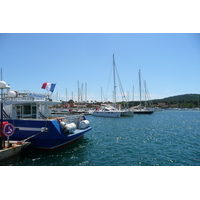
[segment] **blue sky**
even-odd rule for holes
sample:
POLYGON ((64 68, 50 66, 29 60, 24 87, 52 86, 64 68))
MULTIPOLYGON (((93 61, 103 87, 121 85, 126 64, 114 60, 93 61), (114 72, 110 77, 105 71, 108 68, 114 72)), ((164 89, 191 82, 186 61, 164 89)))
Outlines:
MULTIPOLYGON (((57 83, 53 94, 60 99, 66 100, 66 88, 68 95, 68 99, 71 98, 73 93, 74 100, 77 100, 78 84, 79 80, 79 87, 84 89, 87 82, 87 96, 89 101, 94 100, 101 100, 101 87, 103 92, 103 100, 106 99, 112 101, 113 79, 111 74, 113 54, 115 55, 115 62, 125 94, 129 94, 129 99, 132 100, 134 86, 134 99, 138 100, 139 86, 138 71, 141 69, 142 79, 146 81, 148 91, 152 99, 162 98, 176 95, 192 93, 200 93, 199 83, 200 65, 200 34, 184 33, 148 33, 64 33, 40 33, 36 34, 26 33, 17 33, 3 34, 0 34, 0 65, 3 71, 3 79, 6 83, 11 85, 11 89, 16 90, 29 90, 40 93, 47 92, 40 86, 45 82, 57 83)), ((120 93, 118 83, 117 86, 117 93, 120 93)), ((116 100, 122 100, 118 96, 116 100)))
MULTIPOLYGON (((123 88, 129 100, 133 100, 133 86, 134 88, 134 100, 139 100, 139 88, 138 71, 141 70, 142 77, 146 82, 151 99, 161 98, 188 93, 200 93, 199 85, 200 57, 200 38, 198 22, 199 16, 199 7, 195 0, 191 0, 189 4, 178 0, 161 1, 155 0, 149 1, 145 0, 141 2, 125 0, 123 4, 119 1, 84 1, 67 1, 60 0, 56 2, 43 0, 31 2, 20 0, 16 2, 5 1, 1 3, 0 50, 0 66, 3 71, 3 80, 10 84, 12 90, 29 90, 41 93, 47 92, 40 87, 45 82, 57 83, 53 94, 54 98, 66 100, 66 88, 68 93, 68 99, 72 98, 72 91, 74 100, 77 100, 78 88, 78 81, 80 87, 87 85, 87 100, 101 100, 101 87, 103 91, 103 98, 112 101, 113 81, 111 73, 112 65, 112 56, 115 55, 115 60, 123 88)), ((117 94, 121 93, 117 83, 117 94)), ((118 94, 117 101, 121 100, 118 94)))

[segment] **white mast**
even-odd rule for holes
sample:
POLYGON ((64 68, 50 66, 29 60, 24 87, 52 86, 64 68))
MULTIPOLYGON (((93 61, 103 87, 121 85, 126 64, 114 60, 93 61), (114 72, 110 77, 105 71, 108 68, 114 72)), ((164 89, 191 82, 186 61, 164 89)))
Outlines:
POLYGON ((101 88, 101 104, 102 102, 102 86, 101 88))
POLYGON ((140 69, 139 72, 139 83, 140 95, 140 106, 141 104, 141 78, 140 69))
POLYGON ((87 83, 85 83, 85 102, 87 102, 87 83))
POLYGON ((116 90, 115 77, 115 66, 114 53, 113 56, 113 69, 114 83, 114 105, 116 108, 116 90))
POLYGON ((144 81, 145 89, 145 107, 147 107, 147 93, 146 84, 146 80, 144 81))
POLYGON ((83 103, 84 95, 83 87, 83 83, 82 82, 81 89, 81 103, 83 103))
POLYGON ((71 92, 72 96, 72 101, 73 99, 73 91, 71 92))
POLYGON ((80 100, 79 97, 80 97, 79 94, 80 93, 79 88, 79 80, 78 83, 78 105, 80 100))
POLYGON ((66 103, 68 101, 68 97, 67 88, 66 89, 66 103))

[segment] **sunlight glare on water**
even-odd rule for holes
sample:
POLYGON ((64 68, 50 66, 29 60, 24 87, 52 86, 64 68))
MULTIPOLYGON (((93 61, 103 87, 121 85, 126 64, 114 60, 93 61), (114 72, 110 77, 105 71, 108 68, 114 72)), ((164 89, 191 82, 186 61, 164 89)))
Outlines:
POLYGON ((85 134, 84 138, 69 146, 53 152, 46 152, 34 151, 25 156, 6 164, 7 165, 38 166, 200 166, 200 112, 192 110, 176 111, 167 111, 157 112, 150 115, 136 115, 133 117, 111 118, 87 116, 93 129, 85 134))

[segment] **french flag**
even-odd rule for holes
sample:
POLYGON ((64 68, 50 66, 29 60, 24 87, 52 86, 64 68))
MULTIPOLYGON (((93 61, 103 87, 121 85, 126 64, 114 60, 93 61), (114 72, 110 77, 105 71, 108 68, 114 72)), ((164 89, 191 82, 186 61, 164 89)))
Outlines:
POLYGON ((42 87, 40 88, 45 89, 52 92, 53 94, 54 89, 56 85, 56 84, 46 82, 44 83, 43 83, 42 87))

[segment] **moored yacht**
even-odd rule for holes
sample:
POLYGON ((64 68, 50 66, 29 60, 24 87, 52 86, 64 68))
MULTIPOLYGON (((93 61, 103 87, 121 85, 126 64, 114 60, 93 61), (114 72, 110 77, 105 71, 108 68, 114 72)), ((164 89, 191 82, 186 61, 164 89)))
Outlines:
POLYGON ((121 116, 121 112, 114 107, 109 105, 104 105, 106 106, 103 106, 99 109, 98 107, 92 114, 92 116, 109 117, 119 117, 121 116))
POLYGON ((50 99, 48 95, 41 94, 37 94, 29 91, 9 91, 4 95, 3 110, 3 120, 8 122, 14 125, 15 129, 14 134, 10 138, 10 140, 24 141, 28 141, 32 143, 36 148, 48 150, 52 150, 60 147, 65 146, 83 137, 85 133, 91 130, 91 127, 89 126, 89 122, 84 116, 76 115, 69 115, 61 117, 57 117, 51 114, 49 107, 55 105, 62 103, 59 101, 54 101, 50 99))
MULTIPOLYGON (((116 69, 114 55, 113 53, 113 69, 114 85, 114 102, 112 106, 108 105, 101 106, 101 107, 96 109, 92 114, 93 116, 108 117, 119 117, 123 116, 132 117, 134 116, 134 112, 133 111, 129 109, 123 110, 122 111, 120 107, 119 110, 116 105, 116 93, 115 76, 116 69)), ((124 95, 123 95, 124 97, 126 96, 124 95)))

